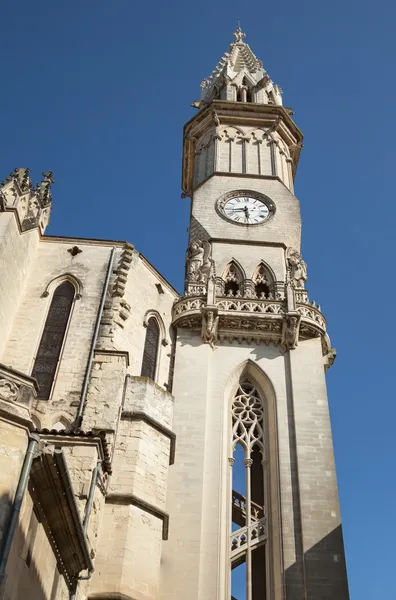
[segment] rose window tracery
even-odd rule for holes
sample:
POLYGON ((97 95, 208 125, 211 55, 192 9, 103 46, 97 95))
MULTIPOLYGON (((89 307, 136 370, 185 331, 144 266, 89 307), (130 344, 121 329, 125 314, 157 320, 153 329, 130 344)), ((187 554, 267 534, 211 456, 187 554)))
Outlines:
POLYGON ((232 406, 233 430, 233 447, 235 448, 236 444, 241 443, 244 448, 250 453, 253 446, 257 443, 262 449, 263 445, 263 419, 264 413, 263 404, 259 394, 256 388, 252 383, 245 382, 239 385, 237 393, 234 398, 232 406))

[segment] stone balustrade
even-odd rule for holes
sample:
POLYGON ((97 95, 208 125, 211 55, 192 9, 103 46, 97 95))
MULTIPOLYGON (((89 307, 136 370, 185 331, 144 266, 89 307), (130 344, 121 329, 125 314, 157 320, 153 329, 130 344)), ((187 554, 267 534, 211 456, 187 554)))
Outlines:
POLYGON ((185 327, 201 331, 203 339, 212 345, 218 340, 222 341, 231 342, 236 339, 240 341, 260 343, 271 343, 280 344, 288 348, 295 348, 299 340, 321 337, 324 355, 329 351, 330 347, 326 331, 326 321, 317 304, 309 302, 306 290, 294 290, 294 299, 291 307, 289 300, 267 298, 265 299, 230 296, 217 296, 213 305, 208 306, 206 296, 184 296, 173 305, 173 325, 181 328, 185 327))

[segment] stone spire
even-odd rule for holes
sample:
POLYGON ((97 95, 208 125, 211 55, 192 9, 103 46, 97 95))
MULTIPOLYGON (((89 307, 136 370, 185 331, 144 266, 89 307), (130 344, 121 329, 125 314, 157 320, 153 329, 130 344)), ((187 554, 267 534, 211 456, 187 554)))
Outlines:
POLYGON ((200 108, 211 101, 216 99, 234 101, 251 102, 261 104, 267 104, 282 105, 281 89, 273 83, 263 66, 262 62, 254 54, 248 44, 244 42, 245 35, 238 22, 238 28, 234 33, 235 41, 231 43, 228 50, 220 60, 211 75, 201 83, 201 97, 200 108))

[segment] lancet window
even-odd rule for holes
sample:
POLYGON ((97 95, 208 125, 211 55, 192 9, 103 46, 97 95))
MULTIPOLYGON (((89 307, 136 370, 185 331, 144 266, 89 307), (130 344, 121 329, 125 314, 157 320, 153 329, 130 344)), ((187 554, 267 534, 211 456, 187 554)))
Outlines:
POLYGON ((49 399, 60 357, 75 295, 75 287, 68 281, 64 281, 55 289, 46 320, 43 332, 36 356, 33 368, 32 375, 38 382, 39 390, 39 398, 44 400, 49 399))
POLYGON ((160 331, 159 325, 155 317, 149 317, 147 324, 146 335, 142 363, 141 376, 147 377, 155 381, 156 376, 160 331))
POLYGON ((242 288, 243 275, 240 268, 238 266, 234 261, 230 262, 225 271, 223 276, 224 286, 224 295, 232 297, 237 297, 242 295, 242 288))
POLYGON ((265 600, 270 597, 268 592, 266 544, 268 531, 266 502, 267 472, 266 408, 263 396, 254 382, 249 379, 242 379, 232 402, 232 489, 231 510, 232 530, 230 540, 230 557, 232 576, 231 595, 237 600, 265 600))
POLYGON ((272 278, 266 267, 264 263, 260 263, 255 272, 252 278, 255 286, 255 291, 256 297, 260 299, 264 299, 269 298, 271 291, 272 278))

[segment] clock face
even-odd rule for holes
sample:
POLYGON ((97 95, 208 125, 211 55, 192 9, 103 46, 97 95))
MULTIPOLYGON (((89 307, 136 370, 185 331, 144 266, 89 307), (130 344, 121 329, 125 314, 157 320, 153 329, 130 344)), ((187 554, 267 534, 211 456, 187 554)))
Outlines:
POLYGON ((239 224, 250 225, 258 224, 268 219, 270 215, 270 208, 266 203, 259 199, 250 197, 251 196, 240 195, 231 198, 224 203, 221 209, 225 217, 239 224))

